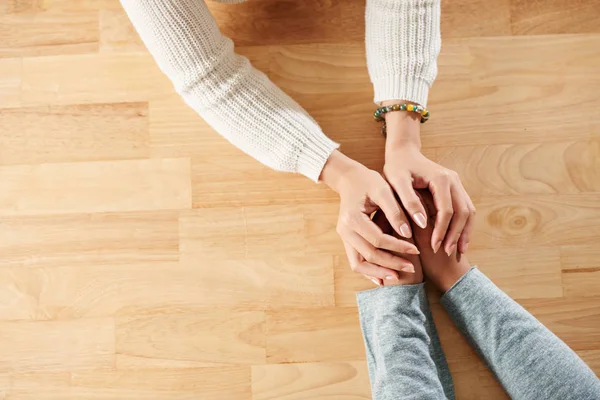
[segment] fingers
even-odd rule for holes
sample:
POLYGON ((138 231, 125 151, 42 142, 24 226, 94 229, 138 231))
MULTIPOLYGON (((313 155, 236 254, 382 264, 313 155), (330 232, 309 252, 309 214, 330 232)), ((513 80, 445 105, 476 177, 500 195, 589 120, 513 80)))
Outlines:
POLYGON ((457 248, 458 242, 470 217, 470 210, 467 203, 465 193, 459 190, 456 185, 451 186, 451 191, 453 202, 453 207, 454 213, 445 238, 444 249, 446 253, 449 257, 457 248))
POLYGON ((379 249, 375 247, 355 232, 348 232, 344 237, 345 246, 350 246, 361 255, 363 259, 349 258, 352 268, 357 272, 379 278, 390 279, 399 279, 398 273, 392 270, 408 272, 415 272, 413 264, 407 260, 401 257, 384 250, 379 249), (381 273, 375 274, 364 270, 373 270, 373 266, 378 267, 382 267, 387 271, 387 275, 381 273), (386 277, 391 275, 391 278, 386 277))
POLYGON ((469 217, 458 243, 458 249, 459 253, 466 253, 470 239, 470 235, 474 227, 476 210, 474 205, 471 199, 468 195, 463 186, 461 182, 460 184, 465 194, 469 210, 469 217))
POLYGON ((382 210, 390 224, 399 235, 406 238, 412 237, 412 233, 409 222, 397 201, 390 186, 386 184, 380 187, 380 189, 369 194, 373 202, 382 210))
POLYGON ((349 224, 349 227, 361 236, 375 248, 383 249, 393 251, 400 253, 415 254, 419 254, 417 247, 413 244, 384 233, 380 227, 366 215, 361 213, 349 224))
POLYGON ((434 230, 432 235, 431 244, 434 253, 437 253, 445 237, 454 213, 450 183, 450 175, 441 175, 430 183, 429 188, 433 196, 435 205, 437 210, 436 220, 434 226, 434 230))
POLYGON ((413 187, 411 178, 408 174, 402 178, 389 182, 400 198, 402 204, 414 221, 420 228, 424 229, 427 224, 426 213, 422 204, 413 187))
POLYGON ((377 284, 381 284, 383 279, 392 280, 397 280, 399 277, 398 272, 374 264, 364 260, 360 253, 350 244, 344 241, 344 245, 350 264, 350 266, 353 271, 364 275, 377 284))

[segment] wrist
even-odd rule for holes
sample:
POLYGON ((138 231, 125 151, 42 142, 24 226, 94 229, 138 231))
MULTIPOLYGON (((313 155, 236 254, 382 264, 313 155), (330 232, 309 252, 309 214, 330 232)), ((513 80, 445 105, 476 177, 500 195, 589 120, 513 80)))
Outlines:
MULTIPOLYGON (((390 112, 385 114, 386 126, 386 151, 399 148, 410 147, 420 150, 421 146, 420 135, 420 117, 417 113, 403 111, 390 112)), ((406 102, 401 100, 384 101, 382 105, 386 106, 406 102)), ((411 105, 416 103, 408 102, 411 105)))
POLYGON ((321 173, 320 180, 333 190, 339 193, 341 187, 345 178, 347 177, 349 173, 357 168, 362 166, 361 164, 345 155, 338 150, 334 150, 331 154, 326 163, 321 173))

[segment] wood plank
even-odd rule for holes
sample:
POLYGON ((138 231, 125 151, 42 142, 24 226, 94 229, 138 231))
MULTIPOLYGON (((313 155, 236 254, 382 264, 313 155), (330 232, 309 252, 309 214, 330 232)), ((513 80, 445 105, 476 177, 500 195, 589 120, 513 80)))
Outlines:
MULTIPOLYGON (((162 262, 141 257, 141 249, 138 260, 129 260, 116 254, 106 258, 108 264, 102 265, 91 257, 89 264, 83 256, 74 263, 65 257, 54 260, 56 267, 0 267, 0 320, 31 319, 63 319, 107 316, 114 315, 117 311, 135 313, 135 309, 160 308, 165 304, 181 307, 240 307, 244 309, 262 310, 268 307, 320 307, 333 305, 333 281, 331 259, 319 256, 238 262, 226 260, 220 263, 197 262, 184 256, 184 266, 172 261, 162 262)), ((176 257, 176 242, 171 258, 176 257)))
POLYGON ((99 52, 138 52, 145 53, 146 49, 139 36, 131 23, 124 10, 122 8, 118 9, 113 9, 101 10, 99 13, 99 52))
POLYGON ((3 194, 0 204, 0 215, 30 215, 149 210, 191 208, 190 165, 189 159, 158 159, 156 160, 104 161, 95 162, 8 166, 0 167, 0 190, 3 194))
POLYGON ((597 289, 600 284, 600 265, 599 267, 587 269, 571 269, 563 270, 562 275, 562 281, 565 297, 580 297, 593 296, 597 295, 597 289))
POLYGON ((588 245, 560 246, 561 254, 561 264, 563 268, 567 270, 578 269, 592 269, 600 267, 600 248, 595 244, 588 245))
MULTIPOLYGON (((231 260, 207 260, 202 254, 182 250, 181 262, 185 269, 183 273, 193 276, 195 295, 185 294, 182 298, 195 299, 198 305, 207 305, 261 309, 276 307, 304 308, 330 306, 334 304, 333 291, 333 274, 332 257, 326 256, 285 257, 235 261, 231 260)), ((148 286, 152 287, 154 282, 148 282, 148 286)))
POLYGON ((561 0, 537 0, 533 1, 519 0, 510 0, 511 24, 513 34, 518 35, 558 34, 579 33, 600 33, 600 27, 598 23, 598 16, 600 13, 600 4, 593 0, 559 1, 561 0))
POLYGON ((541 195, 486 197, 477 200, 476 231, 471 244, 473 248, 527 248, 535 246, 539 247, 597 243, 600 233, 598 206, 600 199, 598 193, 586 193, 569 195, 541 195))
POLYGON ((101 214, 91 214, 52 216, 10 217, 2 218, 0 225, 0 252, 2 256, 1 267, 58 267, 67 266, 76 267, 116 265, 131 263, 146 263, 149 267, 155 262, 178 260, 178 213, 170 211, 152 212, 101 214))
POLYGON ((4 345, 0 346, 0 371, 4 372, 33 371, 55 371, 110 368, 114 364, 115 342, 115 328, 113 318, 55 321, 24 321, 0 322, 0 342, 4 345))
POLYGON ((267 0, 262 0, 232 5, 213 2, 206 2, 224 34, 232 39, 238 46, 251 45, 269 45, 311 43, 328 43, 335 42, 364 41, 364 1, 358 1, 346 2, 338 0, 323 2, 316 0, 309 0, 302 2, 267 0))
POLYGON ((303 205, 259 206, 237 208, 218 208, 196 209, 182 213, 180 220, 181 243, 180 248, 182 253, 193 252, 196 257, 204 259, 252 259, 264 257, 285 257, 311 255, 336 254, 343 250, 335 229, 338 205, 334 204, 307 204, 303 205))
MULTIPOLYGON (((232 5, 213 2, 207 3, 224 34, 233 39, 236 44, 241 46, 254 45, 283 45, 317 43, 364 43, 365 1, 344 2, 337 0, 324 3, 317 0, 308 0, 301 3, 270 0, 262 0, 232 5)), ((492 4, 483 0, 475 1, 457 1, 450 3, 442 2, 442 19, 441 23, 442 37, 498 36, 511 34, 510 15, 510 4, 508 0, 497 1, 492 4)))
POLYGON ((492 281, 513 299, 543 298, 562 297, 563 293, 561 277, 560 250, 556 247, 544 248, 529 248, 478 250, 474 250, 468 254, 468 258, 471 263, 478 266, 492 281))
POLYGON ((597 350, 597 344, 600 340, 600 331, 597 329, 600 324, 600 298, 596 295, 595 297, 554 299, 529 299, 519 301, 525 308, 576 352, 587 350, 597 350))
POLYGON ((295 400, 331 398, 349 400, 366 400, 371 399, 371 395, 368 372, 366 362, 361 361, 337 363, 331 362, 318 363, 263 365, 252 367, 252 386, 253 400, 295 400))
POLYGON ((17 58, 0 58, 0 108, 7 107, 16 107, 20 106, 21 102, 22 66, 22 60, 17 58))
POLYGON ((216 308, 187 308, 165 306, 145 311, 139 311, 129 316, 126 309, 116 317, 116 350, 118 354, 156 359, 197 361, 206 364, 263 364, 265 360, 265 316, 263 311, 247 311, 216 308))
POLYGON ((436 161, 445 166, 458 172, 465 187, 471 196, 494 195, 600 192, 600 138, 593 140, 561 142, 452 147, 439 148, 436 161))
POLYGON ((147 157, 149 153, 148 112, 147 103, 113 103, 103 104, 56 106, 10 109, 0 109, 0 164, 23 164, 141 158, 147 157))
POLYGON ((0 399, 5 400, 7 397, 10 390, 10 385, 9 374, 7 373, 0 373, 0 399))
POLYGON ((219 367, 217 368, 203 368, 168 370, 140 370, 136 371, 92 370, 69 373, 42 373, 14 374, 11 378, 12 383, 11 398, 44 400, 57 399, 117 399, 130 400, 137 399, 176 400, 207 398, 218 400, 251 400, 249 367, 219 367))
POLYGON ((451 2, 441 1, 441 35, 443 39, 452 38, 496 36, 511 35, 511 29, 510 0, 503 0, 491 2, 484 0, 455 0, 451 2))
POLYGON ((333 362, 360 360, 365 359, 365 352, 356 308, 323 307, 318 309, 299 309, 293 310, 287 309, 271 310, 267 311, 266 327, 267 337, 267 360, 268 364, 279 363, 285 363, 335 361, 333 362))
POLYGON ((63 54, 92 53, 98 50, 99 35, 98 24, 98 13, 91 10, 82 10, 78 12, 67 12, 50 8, 36 1, 26 2, 12 2, 17 7, 11 7, 5 12, 0 13, 0 57, 41 56, 63 54))
POLYGON ((95 103, 130 102, 145 102, 153 98, 173 93, 174 90, 169 80, 162 74, 149 54, 143 53, 133 54, 103 53, 99 54, 61 56, 33 57, 23 59, 22 104, 26 106, 95 103), (88 79, 91 75, 95 79, 88 79))

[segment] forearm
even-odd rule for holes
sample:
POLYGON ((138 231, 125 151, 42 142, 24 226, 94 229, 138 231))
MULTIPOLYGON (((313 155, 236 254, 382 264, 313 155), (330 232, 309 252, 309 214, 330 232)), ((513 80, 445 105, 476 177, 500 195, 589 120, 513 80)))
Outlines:
POLYGON ((426 107, 429 88, 432 84, 437 73, 436 63, 441 44, 440 33, 440 0, 367 0, 366 19, 366 42, 368 69, 375 90, 374 102, 379 103, 386 100, 408 100, 426 107))
POLYGON ((462 276, 442 297, 441 302, 458 327, 473 345, 499 380, 512 399, 531 399, 566 400, 595 399, 600 398, 600 381, 579 357, 564 343, 529 313, 498 288, 478 270, 474 268, 462 276))
POLYGON ((294 101, 273 84, 264 74, 252 67, 247 59, 234 53, 232 41, 221 34, 210 12, 202 0, 122 0, 122 4, 142 39, 162 70, 172 81, 176 89, 188 104, 214 128, 236 146, 261 162, 277 170, 301 173, 316 181, 328 157, 338 145, 325 136, 316 122, 294 101))
POLYGON ((365 342, 373 399, 378 400, 407 399, 454 399, 454 391, 452 381, 432 318, 423 284, 388 286, 358 293, 357 297, 359 308, 361 326, 365 342))

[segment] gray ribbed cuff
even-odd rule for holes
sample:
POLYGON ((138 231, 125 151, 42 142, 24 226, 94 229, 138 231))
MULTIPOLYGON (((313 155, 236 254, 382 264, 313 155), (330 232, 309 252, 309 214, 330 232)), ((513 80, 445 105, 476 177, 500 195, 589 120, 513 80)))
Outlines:
POLYGON ((424 107, 427 106, 429 88, 429 84, 424 80, 414 77, 399 75, 390 75, 373 80, 374 92, 374 102, 379 105, 384 101, 389 100, 404 100, 416 103, 424 107))
POLYGON ((331 140, 325 134, 321 133, 310 137, 311 141, 307 143, 300 153, 298 159, 297 168, 297 172, 318 183, 320 175, 325 164, 332 152, 339 147, 339 144, 331 140))

